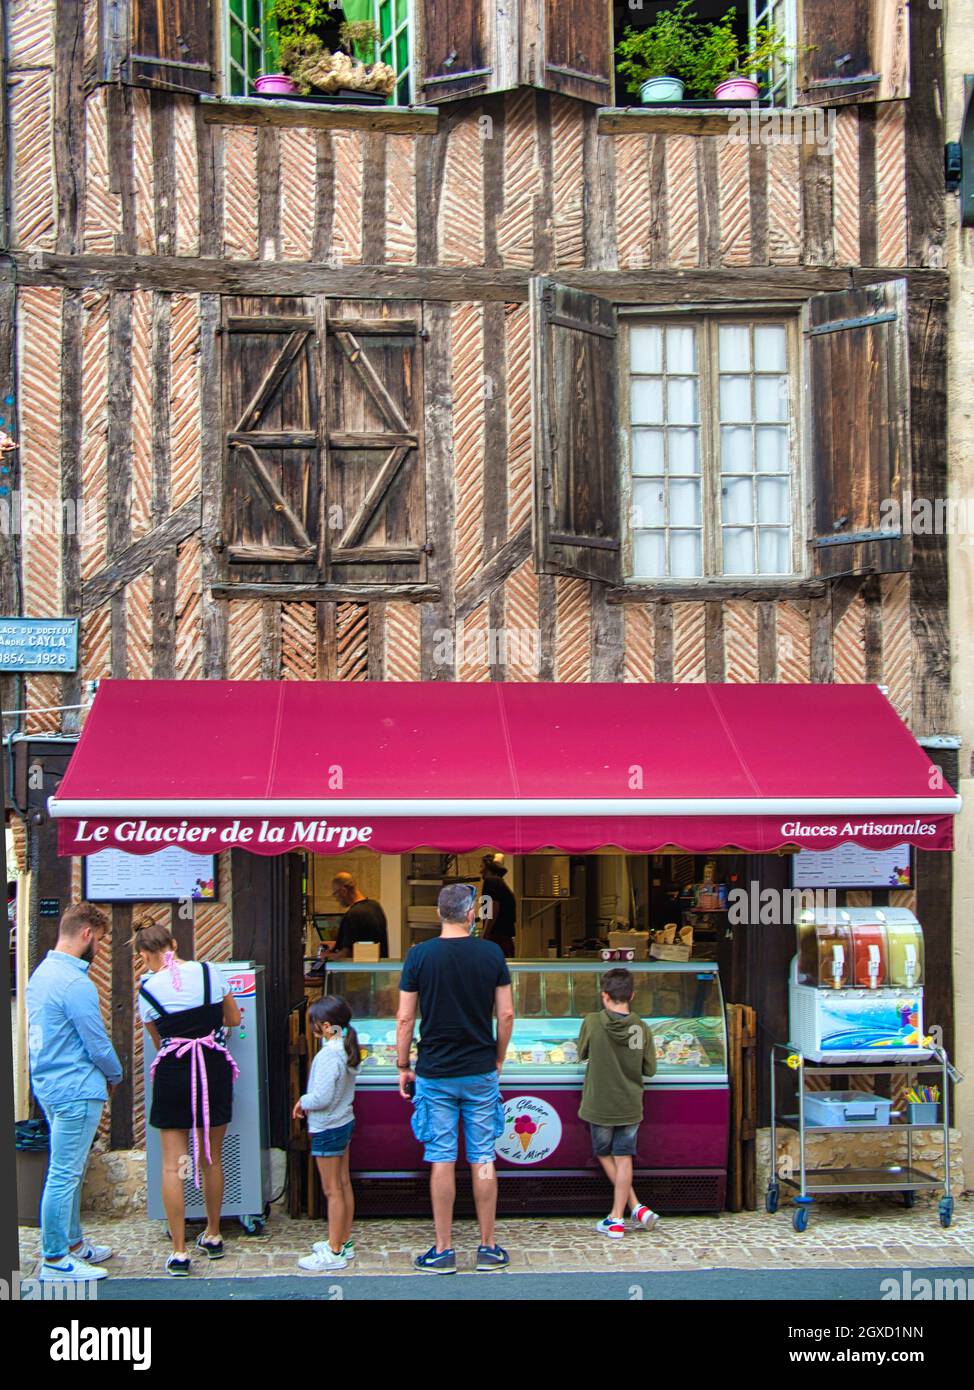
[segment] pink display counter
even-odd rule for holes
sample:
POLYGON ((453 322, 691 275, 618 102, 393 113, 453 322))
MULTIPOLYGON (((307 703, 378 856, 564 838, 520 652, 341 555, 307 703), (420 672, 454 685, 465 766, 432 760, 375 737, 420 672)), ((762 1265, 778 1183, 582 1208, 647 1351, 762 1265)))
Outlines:
MULTIPOLYGON (((599 1008, 598 981, 606 966, 598 960, 510 962, 517 1021, 501 1083, 505 1124, 496 1148, 500 1184, 499 1207, 504 1212, 602 1211, 606 1198, 606 1179, 592 1154, 588 1128, 577 1115, 584 1070, 574 1051, 582 1016, 599 1008)), ((645 1085, 644 1112, 636 1163, 636 1186, 642 1198, 661 1211, 720 1211, 725 1199, 729 1109, 724 1013, 717 968, 711 963, 632 962, 638 986, 633 1009, 651 1025, 657 1048, 657 1075, 645 1085)), ((330 968, 325 991, 348 998, 364 1053, 356 1097, 356 1128, 351 1150, 351 1167, 361 1212, 428 1212, 427 1168, 410 1127, 411 1105, 399 1096, 395 1058, 395 1024, 399 966, 385 961, 373 966, 341 961, 330 968)), ((470 1194, 462 1141, 456 1177, 460 1210, 470 1194)))

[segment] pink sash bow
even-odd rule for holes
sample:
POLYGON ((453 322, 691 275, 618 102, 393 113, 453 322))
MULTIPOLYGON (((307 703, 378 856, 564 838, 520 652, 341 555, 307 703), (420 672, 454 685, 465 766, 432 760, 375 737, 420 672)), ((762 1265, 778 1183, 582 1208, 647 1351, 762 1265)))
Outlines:
POLYGON ((194 1169, 194 1185, 199 1191, 199 1150, 197 1132, 197 1070, 199 1074, 203 1116, 204 1152, 206 1162, 211 1163, 209 1136, 210 1118, 207 1075, 204 1048, 222 1052, 230 1063, 234 1082, 239 1076, 239 1068, 226 1046, 215 1038, 215 1032, 204 1037, 191 1039, 171 1037, 164 1041, 152 1064, 149 1079, 154 1080, 156 1068, 164 1056, 182 1057, 188 1053, 190 1058, 192 1125, 192 1146, 194 1169))

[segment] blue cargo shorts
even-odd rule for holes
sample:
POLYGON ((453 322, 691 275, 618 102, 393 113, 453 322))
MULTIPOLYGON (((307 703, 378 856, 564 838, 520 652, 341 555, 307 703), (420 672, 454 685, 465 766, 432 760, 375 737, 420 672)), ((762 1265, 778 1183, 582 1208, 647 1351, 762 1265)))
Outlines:
POLYGON ((416 1139, 424 1145, 424 1160, 429 1163, 455 1162, 458 1154, 458 1124, 462 1118, 467 1161, 471 1164, 493 1163, 495 1159, 495 1141, 504 1131, 504 1109, 500 1094, 499 1080, 496 1069, 484 1075, 452 1078, 424 1078, 417 1075, 411 1126, 416 1139))

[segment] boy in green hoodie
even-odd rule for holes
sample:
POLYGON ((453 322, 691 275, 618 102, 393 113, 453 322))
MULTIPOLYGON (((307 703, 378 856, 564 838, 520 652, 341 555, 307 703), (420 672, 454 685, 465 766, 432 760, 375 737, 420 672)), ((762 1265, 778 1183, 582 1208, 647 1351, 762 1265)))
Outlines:
POLYGON ((656 1074, 656 1046, 649 1026, 630 1010, 635 987, 632 973, 625 968, 612 968, 601 979, 602 1011, 584 1016, 578 1039, 578 1058, 587 1064, 578 1116, 590 1124, 594 1153, 613 1185, 614 1193, 611 1214, 595 1226, 599 1233, 615 1240, 625 1235, 625 1212, 628 1204, 633 1225, 651 1229, 660 1220, 657 1214, 640 1202, 632 1186, 633 1163, 639 1126, 643 1118, 643 1078, 656 1074))

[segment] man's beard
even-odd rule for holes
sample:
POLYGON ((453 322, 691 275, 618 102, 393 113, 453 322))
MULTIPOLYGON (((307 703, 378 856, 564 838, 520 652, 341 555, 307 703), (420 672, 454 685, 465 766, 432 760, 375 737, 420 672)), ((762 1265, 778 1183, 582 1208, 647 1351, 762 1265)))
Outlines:
POLYGON ((81 957, 82 960, 90 965, 93 962, 95 954, 95 946, 93 941, 83 950, 81 957))

